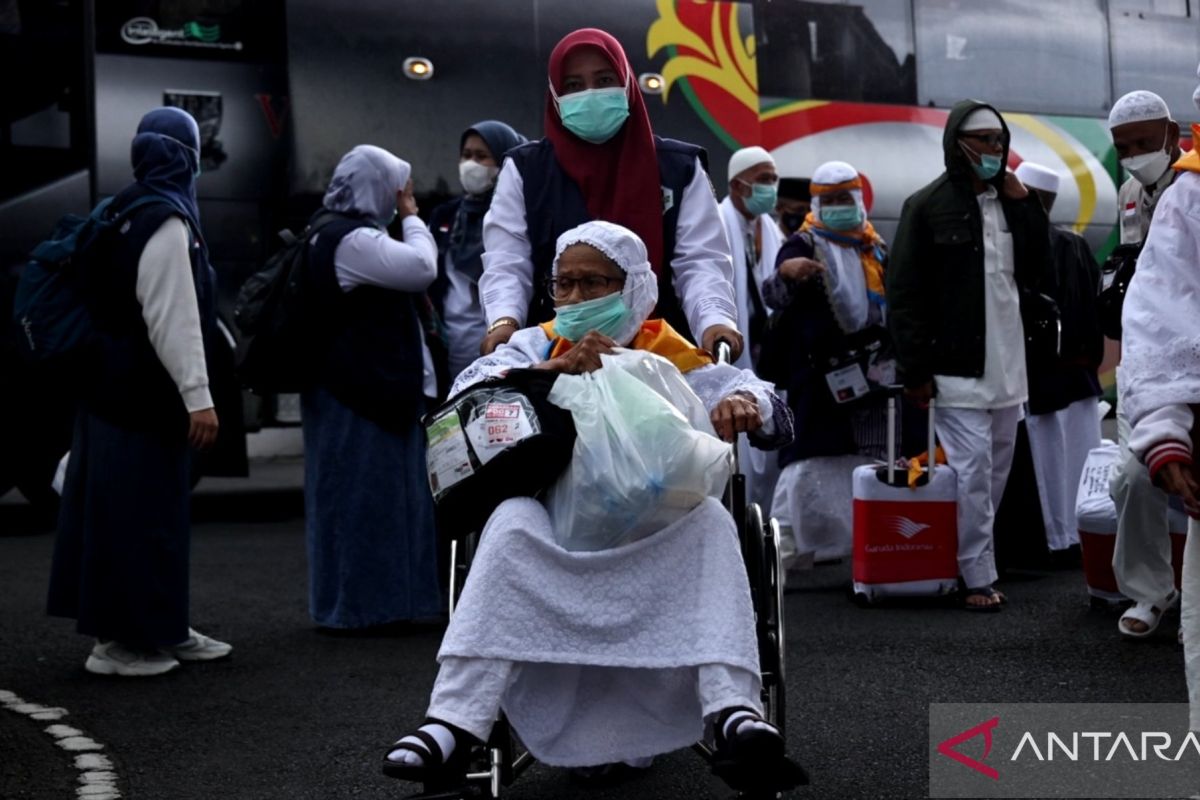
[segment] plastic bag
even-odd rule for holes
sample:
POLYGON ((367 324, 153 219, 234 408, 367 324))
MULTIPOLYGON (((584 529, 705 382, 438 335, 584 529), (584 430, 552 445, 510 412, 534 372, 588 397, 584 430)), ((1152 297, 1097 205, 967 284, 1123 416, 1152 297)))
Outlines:
POLYGON ((708 496, 719 497, 731 474, 731 447, 715 437, 706 409, 676 368, 660 357, 639 350, 601 356, 602 369, 580 376, 560 376, 549 396, 551 402, 573 413, 577 435, 570 465, 548 492, 546 503, 557 542, 568 551, 593 551, 616 547, 649 536, 682 517, 708 496))

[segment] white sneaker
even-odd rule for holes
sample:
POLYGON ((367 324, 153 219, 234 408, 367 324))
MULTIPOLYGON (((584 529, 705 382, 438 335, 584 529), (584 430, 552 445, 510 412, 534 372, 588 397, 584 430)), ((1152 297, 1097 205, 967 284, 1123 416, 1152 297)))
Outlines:
POLYGON ((114 641, 103 643, 97 641, 85 664, 85 669, 89 672, 100 675, 145 676, 159 675, 180 667, 180 662, 172 656, 161 652, 143 653, 132 650, 114 641))
POLYGON ((198 632, 194 628, 189 628, 189 638, 180 644, 163 648, 165 654, 181 661, 204 661, 218 659, 229 655, 232 650, 232 645, 214 639, 198 632))

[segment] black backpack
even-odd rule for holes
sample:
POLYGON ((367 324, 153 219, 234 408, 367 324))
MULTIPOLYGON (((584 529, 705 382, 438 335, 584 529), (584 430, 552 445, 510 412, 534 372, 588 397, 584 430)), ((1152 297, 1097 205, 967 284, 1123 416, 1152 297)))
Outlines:
POLYGON ((553 404, 547 399, 559 373, 534 369, 511 369, 504 377, 487 380, 464 389, 422 420, 427 440, 426 458, 429 481, 436 507, 439 534, 448 540, 483 528, 494 509, 505 499, 523 496, 536 497, 557 480, 572 458, 576 434, 572 413, 553 404))
POLYGON ((298 237, 286 229, 278 233, 285 246, 268 259, 263 268, 249 277, 239 290, 234 309, 234 321, 239 335, 235 356, 237 373, 244 386, 259 394, 301 392, 312 384, 320 340, 321 306, 309 264, 310 241, 319 231, 331 223, 346 219, 345 215, 328 212, 315 217, 298 237))
POLYGON ((27 361, 41 365, 61 363, 80 352, 91 336, 93 327, 86 301, 86 283, 98 243, 105 233, 122 223, 140 207, 169 202, 163 197, 148 195, 136 199, 115 213, 111 211, 112 197, 100 202, 87 218, 71 214, 61 217, 49 237, 34 248, 21 271, 14 299, 13 322, 17 329, 15 339, 17 349, 27 361))
POLYGON ((1119 341, 1122 333, 1121 318, 1124 299, 1135 270, 1142 247, 1141 243, 1117 245, 1102 266, 1103 287, 1097 298, 1097 307, 1102 331, 1106 337, 1119 341))

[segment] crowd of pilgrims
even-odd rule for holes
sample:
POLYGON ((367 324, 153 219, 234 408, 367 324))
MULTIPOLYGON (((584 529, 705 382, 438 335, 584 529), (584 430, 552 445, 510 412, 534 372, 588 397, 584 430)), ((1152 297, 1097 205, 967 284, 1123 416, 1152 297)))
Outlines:
MULTIPOLYGON (((579 375, 600 368, 600 356, 625 346, 654 352, 677 366, 711 414, 716 433, 739 446, 750 497, 781 521, 785 563, 792 570, 850 555, 850 472, 885 455, 884 386, 904 385, 902 454, 925 450, 925 407, 936 397, 935 432, 958 487, 958 557, 964 609, 997 612, 1010 601, 998 588, 993 526, 1022 418, 1028 430, 1049 549, 1068 554, 1078 547, 1074 492, 1088 452, 1100 444, 1098 369, 1105 349, 1098 319, 1099 266, 1083 237, 1048 222, 1062 174, 1028 162, 1008 171, 1010 135, 1002 114, 984 102, 962 101, 950 111, 943 134, 945 172, 907 199, 891 245, 870 224, 861 174, 834 153, 809 176, 781 176, 770 153, 755 145, 733 152, 719 203, 702 148, 656 135, 621 44, 604 31, 583 28, 561 39, 550 56, 542 138, 531 140, 498 119, 470 124, 457 142, 462 195, 420 219, 413 195, 413 165, 380 147, 360 144, 340 159, 321 209, 339 215, 310 245, 313 270, 351 308, 302 399, 311 618, 325 629, 355 629, 443 618, 445 601, 420 417, 448 396, 519 366, 579 375), (1027 354, 1022 311, 1035 293, 1056 300, 1063 330, 1056 359, 1027 354), (733 344, 733 364, 714 362, 717 341, 733 344)), ((485 740, 501 706, 531 752, 546 764, 602 770, 613 764, 644 766, 655 756, 710 735, 722 759, 786 785, 803 779, 762 710, 752 611, 730 514, 712 500, 636 547, 582 554, 555 549, 544 506, 518 497, 493 512, 442 648, 426 721, 385 752, 386 774, 430 783, 462 771, 470 744, 485 740)), ((116 414, 99 399, 86 399, 73 442, 48 607, 96 640, 86 668, 106 674, 149 675, 228 654, 231 647, 188 627, 188 450, 210 443, 217 427, 204 361, 214 317, 211 276, 194 192, 199 139, 194 121, 179 109, 157 109, 144 118, 133 143, 134 183, 125 194, 157 192, 172 204, 128 230, 121 311, 138 337, 116 336, 99 373, 138 388, 116 414)), ((1113 483, 1120 523, 1114 567, 1122 592, 1134 602, 1118 622, 1121 635, 1144 639, 1179 598, 1171 571, 1164 485, 1195 503, 1190 474, 1191 395, 1175 405, 1131 400, 1136 416, 1121 415, 1123 459, 1113 483)), ((1142 90, 1120 98, 1108 118, 1115 149, 1132 177, 1120 188, 1122 243, 1142 243, 1168 186, 1196 178, 1180 160, 1180 131, 1161 97, 1142 90)), ((1172 372, 1138 363, 1143 384, 1172 372)), ((1185 211, 1170 222, 1176 235, 1189 224, 1185 211)))

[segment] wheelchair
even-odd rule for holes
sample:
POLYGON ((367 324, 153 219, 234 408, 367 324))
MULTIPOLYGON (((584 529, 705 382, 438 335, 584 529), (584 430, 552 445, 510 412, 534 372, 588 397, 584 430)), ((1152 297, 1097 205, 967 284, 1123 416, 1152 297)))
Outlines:
MULTIPOLYGON (((786 712, 785 649, 783 615, 783 572, 780 550, 780 529, 776 520, 765 518, 759 505, 747 502, 745 474, 741 474, 736 443, 733 449, 733 473, 722 500, 735 521, 750 588, 760 658, 761 696, 765 719, 776 727, 786 740, 786 712)), ((498 800, 505 789, 534 763, 534 757, 521 746, 502 711, 486 743, 475 747, 463 786, 452 790, 425 791, 409 796, 408 800, 498 800)), ((457 599, 461 594, 478 541, 478 531, 454 539, 450 544, 449 577, 449 614, 453 616, 457 599)), ((698 742, 691 747, 709 766, 715 766, 715 752, 707 742, 698 742)), ((780 792, 744 791, 736 795, 747 800, 763 800, 779 797, 780 792)), ((722 342, 718 347, 718 361, 731 364, 728 345, 722 342)))

